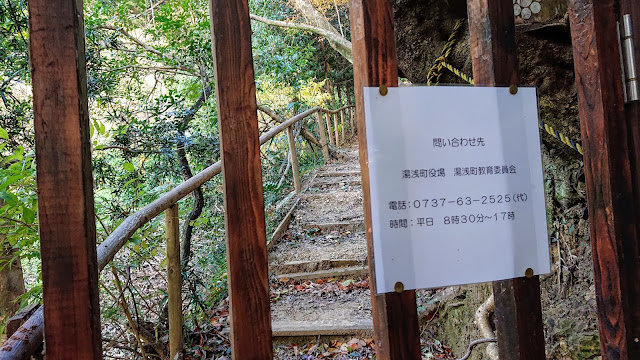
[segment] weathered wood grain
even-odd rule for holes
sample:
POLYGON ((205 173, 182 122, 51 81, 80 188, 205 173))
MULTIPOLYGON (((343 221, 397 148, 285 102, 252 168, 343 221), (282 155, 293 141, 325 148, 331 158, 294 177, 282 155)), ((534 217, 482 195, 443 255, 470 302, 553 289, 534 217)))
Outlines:
POLYGON ((405 291, 398 293, 376 294, 375 267, 371 218, 371 204, 364 107, 363 87, 384 85, 390 87, 398 85, 397 61, 396 52, 392 0, 350 0, 350 15, 354 60, 354 75, 359 142, 359 151, 361 167, 368 252, 368 263, 370 268, 373 317, 378 359, 421 359, 420 346, 420 337, 414 291, 405 291))
POLYGON ((210 6, 215 77, 223 175, 229 294, 230 299, 231 349, 233 358, 241 360, 262 359, 273 359, 268 279, 267 248, 257 115, 248 0, 210 0, 210 6))
MULTIPOLYGON (((468 10, 471 44, 473 72, 476 86, 503 86, 518 85, 519 81, 513 10, 512 0, 468 0, 468 10)), ((499 355, 501 359, 545 359, 545 350, 540 295, 540 289, 538 275, 530 279, 523 278, 494 282, 495 310, 499 355)))
POLYGON ((42 262, 44 313, 46 332, 47 359, 101 359, 101 336, 97 280, 96 241, 87 93, 84 38, 83 9, 81 0, 29 0, 30 22, 30 49, 33 83, 33 102, 36 143, 37 174, 40 235, 42 262))
POLYGON ((569 13, 573 42, 574 63, 582 134, 592 248, 602 356, 606 360, 618 359, 627 360, 640 358, 640 344, 635 340, 640 337, 638 316, 640 309, 638 305, 639 277, 637 199, 639 190, 637 169, 632 170, 632 164, 636 164, 638 136, 637 129, 628 129, 622 97, 622 85, 616 27, 616 0, 569 0, 569 13))

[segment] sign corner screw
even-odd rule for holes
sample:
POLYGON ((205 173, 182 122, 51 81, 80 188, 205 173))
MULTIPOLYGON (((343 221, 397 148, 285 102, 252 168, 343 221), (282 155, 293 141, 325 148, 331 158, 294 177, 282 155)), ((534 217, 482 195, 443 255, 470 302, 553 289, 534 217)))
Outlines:
POLYGON ((379 92, 382 96, 386 96, 388 93, 388 89, 385 85, 381 85, 379 88, 379 92))
POLYGON ((515 95, 517 94, 518 90, 518 86, 514 84, 509 87, 509 90, 510 94, 515 95))
POLYGON ((394 288, 395 292, 400 293, 402 293, 404 290, 404 284, 401 282, 396 282, 394 286, 394 288))

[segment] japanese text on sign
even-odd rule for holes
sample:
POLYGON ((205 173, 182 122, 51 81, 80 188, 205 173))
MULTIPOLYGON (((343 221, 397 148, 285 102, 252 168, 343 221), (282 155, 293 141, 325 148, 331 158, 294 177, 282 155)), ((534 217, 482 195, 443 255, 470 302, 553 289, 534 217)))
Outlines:
POLYGON ((402 282, 405 289, 426 288, 498 280, 523 276, 529 267, 538 275, 550 271, 535 88, 520 88, 515 96, 505 88, 452 87, 414 87, 390 88, 386 96, 381 96, 377 88, 365 88, 365 116, 370 187, 376 287, 379 293, 393 291, 396 282, 402 282), (466 106, 459 106, 460 99, 464 99, 466 106))

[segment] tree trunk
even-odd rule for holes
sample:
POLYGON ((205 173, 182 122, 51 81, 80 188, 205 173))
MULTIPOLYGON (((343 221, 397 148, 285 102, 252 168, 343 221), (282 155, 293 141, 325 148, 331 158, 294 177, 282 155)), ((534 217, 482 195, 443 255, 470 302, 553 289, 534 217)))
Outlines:
POLYGON ((2 252, 0 256, 0 323, 3 324, 19 310, 20 302, 15 300, 26 292, 24 281, 22 268, 20 259, 15 248, 8 243, 4 237, 0 237, 0 242, 2 245, 2 252))
MULTIPOLYGON (((197 187, 191 194, 193 199, 193 205, 192 210, 183 229, 181 236, 181 250, 180 248, 183 270, 187 265, 191 256, 191 242, 193 230, 193 222, 197 220, 202 213, 204 204, 204 199, 201 187, 197 187)), ((185 181, 189 179, 193 176, 188 160, 186 156, 185 145, 183 140, 184 134, 181 135, 177 145, 177 154, 180 162, 181 172, 185 181)))

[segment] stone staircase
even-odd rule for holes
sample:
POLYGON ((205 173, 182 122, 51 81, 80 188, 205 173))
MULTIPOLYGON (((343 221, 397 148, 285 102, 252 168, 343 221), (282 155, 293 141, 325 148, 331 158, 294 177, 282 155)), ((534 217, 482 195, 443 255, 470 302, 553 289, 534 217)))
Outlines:
POLYGON ((300 196, 287 231, 269 247, 269 264, 271 275, 272 313, 273 337, 322 336, 365 336, 372 337, 371 302, 368 286, 367 245, 364 231, 363 202, 357 147, 347 150, 344 162, 328 164, 321 168, 300 196))

